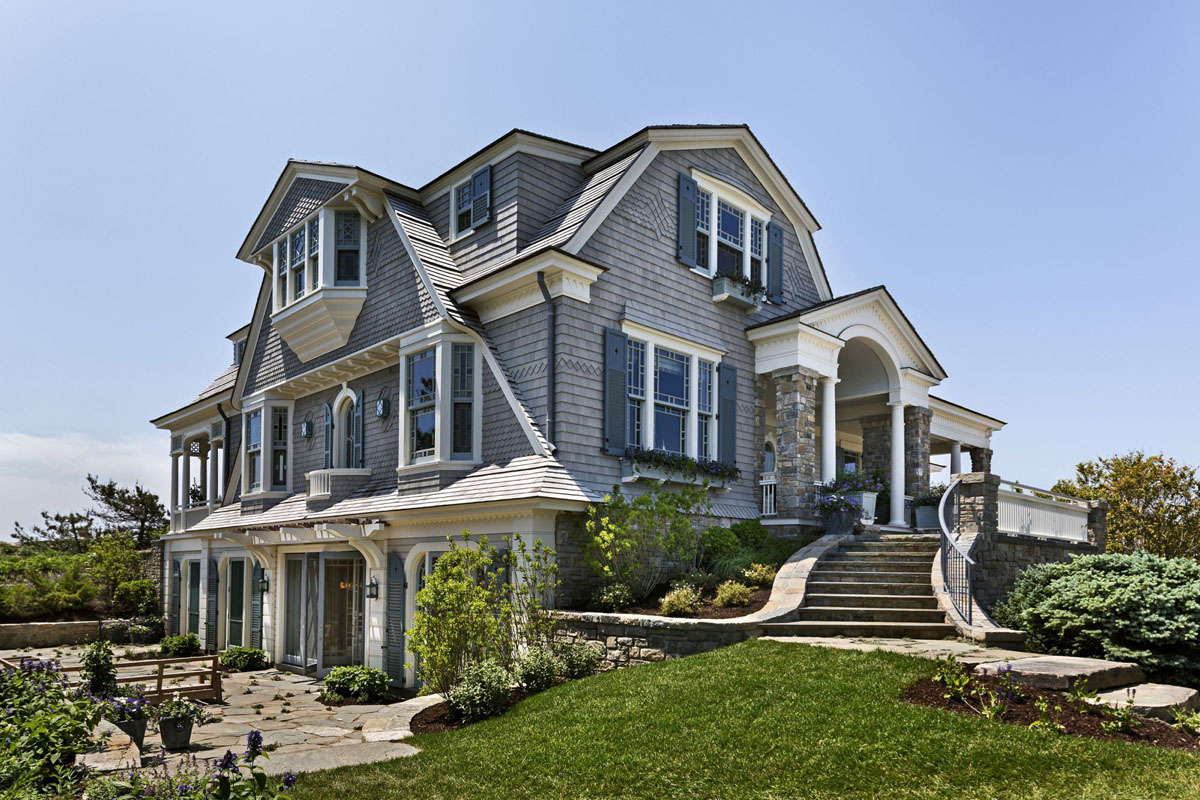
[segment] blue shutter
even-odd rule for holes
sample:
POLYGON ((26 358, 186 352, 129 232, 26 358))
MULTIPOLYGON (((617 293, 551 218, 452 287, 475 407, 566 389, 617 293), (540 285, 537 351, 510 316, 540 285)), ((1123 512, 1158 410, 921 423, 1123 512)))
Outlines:
POLYGON ((211 557, 208 562, 206 619, 205 634, 205 646, 207 650, 213 651, 217 650, 218 604, 218 573, 219 569, 217 559, 211 557))
POLYGON ((605 334, 604 425, 605 451, 611 455, 623 455, 626 448, 626 431, 627 395, 626 382, 628 337, 621 331, 614 329, 607 329, 605 334))
POLYGON ((677 235, 677 259, 688 267, 697 267, 696 239, 696 208, 698 187, 696 182, 687 174, 681 171, 678 177, 678 212, 677 235))
POLYGON ((169 628, 172 635, 178 635, 180 630, 181 596, 181 559, 173 559, 171 577, 170 620, 169 628))
POLYGON ((490 189, 491 166, 487 165, 476 172, 472 176, 471 226, 475 228, 486 223, 490 220, 490 210, 491 206, 490 189))
MULTIPOLYGON (((256 560, 252 572, 250 612, 250 646, 256 648, 262 648, 262 599, 261 583, 263 576, 263 568, 256 560)), ((298 610, 288 610, 299 614, 298 610)))
POLYGON ((386 598, 387 610, 385 667, 392 684, 398 686, 403 686, 405 682, 405 617, 406 579, 403 556, 396 552, 389 552, 387 559, 387 577, 386 598))
POLYGON ((333 466, 333 414, 331 405, 326 403, 324 407, 324 468, 330 470, 333 466))
POLYGON ((737 410, 737 369, 722 362, 719 368, 718 409, 719 439, 718 444, 718 460, 726 465, 736 466, 737 428, 738 415, 737 410))
POLYGON ((783 232, 781 227, 778 223, 770 222, 767 227, 768 248, 767 253, 767 289, 768 299, 773 303, 781 303, 783 298, 783 232))
POLYGON ((359 469, 364 468, 364 456, 363 437, 364 433, 363 416, 364 395, 361 390, 356 393, 353 420, 353 467, 359 469))

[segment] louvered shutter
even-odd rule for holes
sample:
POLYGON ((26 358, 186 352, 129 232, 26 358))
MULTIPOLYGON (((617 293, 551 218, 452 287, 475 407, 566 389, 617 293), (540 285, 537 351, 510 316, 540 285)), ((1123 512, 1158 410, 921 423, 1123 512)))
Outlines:
POLYGON ((326 402, 324 409, 325 420, 324 421, 324 469, 331 469, 333 466, 333 414, 332 407, 326 402))
POLYGON ((178 558, 172 561, 171 584, 170 613, 170 633, 178 636, 180 629, 181 597, 181 562, 178 558))
POLYGON ((491 166, 487 165, 476 172, 472 176, 471 225, 475 228, 486 223, 490 220, 491 201, 490 190, 491 166))
POLYGON ((363 441, 364 431, 363 416, 364 394, 360 391, 356 393, 353 420, 353 467, 359 469, 364 468, 364 452, 363 441))
POLYGON ((218 564, 217 559, 211 557, 208 561, 206 620, 205 631, 205 645, 207 650, 212 651, 217 650, 218 604, 218 564))
MULTIPOLYGON (((261 583, 263 576, 263 568, 256 560, 252 572, 250 611, 250 646, 256 648, 262 648, 262 609, 263 601, 261 588, 261 583)), ((300 610, 288 610, 298 614, 300 610)))
POLYGON ((730 466, 736 466, 737 428, 737 369, 722 362, 719 368, 718 411, 719 441, 718 440, 719 461, 730 466))
POLYGON ((697 267, 696 241, 696 223, 697 183, 686 173, 680 171, 678 180, 677 259, 688 267, 697 267))
POLYGON ((387 562, 388 566, 386 594, 387 612, 386 635, 386 670, 393 685, 403 686, 405 682, 404 658, 405 654, 405 616, 406 580, 403 557, 398 553, 389 551, 387 562))
POLYGON ((626 387, 627 353, 628 338, 622 331, 607 328, 605 337, 604 420, 605 451, 611 455, 623 455, 626 447, 626 416, 627 410, 626 387))
POLYGON ((768 239, 767 264, 767 287, 768 299, 775 304, 783 300, 783 232, 781 226, 774 222, 770 222, 767 227, 768 239))

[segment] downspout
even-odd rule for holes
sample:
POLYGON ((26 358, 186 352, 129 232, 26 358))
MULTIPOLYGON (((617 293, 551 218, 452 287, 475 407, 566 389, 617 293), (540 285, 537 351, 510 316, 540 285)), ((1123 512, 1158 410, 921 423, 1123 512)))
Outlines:
POLYGON ((226 474, 230 467, 230 441, 231 437, 230 428, 230 419, 223 410, 221 402, 216 407, 218 412, 223 419, 224 425, 223 448, 226 462, 222 467, 219 477, 224 484, 224 491, 221 492, 220 504, 224 506, 228 500, 226 496, 229 486, 229 476, 226 474))
POLYGON ((537 282, 546 306, 547 345, 546 404, 546 438, 553 448, 555 435, 554 428, 556 387, 555 372, 556 334, 556 308, 546 284, 544 272, 540 271, 537 274, 537 282))

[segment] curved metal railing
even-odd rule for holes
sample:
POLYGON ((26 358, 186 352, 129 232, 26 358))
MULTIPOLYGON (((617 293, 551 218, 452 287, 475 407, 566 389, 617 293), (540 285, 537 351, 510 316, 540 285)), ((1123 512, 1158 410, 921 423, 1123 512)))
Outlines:
POLYGON ((973 568, 975 563, 959 544, 961 503, 961 480, 956 478, 952 482, 940 501, 938 510, 941 538, 941 567, 943 586, 955 607, 968 624, 972 624, 973 568))

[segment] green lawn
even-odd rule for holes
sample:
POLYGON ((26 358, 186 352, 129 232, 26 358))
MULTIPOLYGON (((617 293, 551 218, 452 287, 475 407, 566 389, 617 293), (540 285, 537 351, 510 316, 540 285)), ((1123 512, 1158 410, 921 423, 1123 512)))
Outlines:
POLYGON ((943 711, 911 706, 900 699, 906 683, 932 672, 932 662, 894 654, 840 651, 761 641, 751 641, 703 655, 613 672, 558 687, 521 703, 505 716, 453 732, 415 737, 410 742, 424 751, 413 758, 305 775, 293 793, 298 800, 359 800, 493 797, 588 798, 909 797, 966 798, 1200 798, 1200 756, 1145 746, 1062 737, 943 711))

